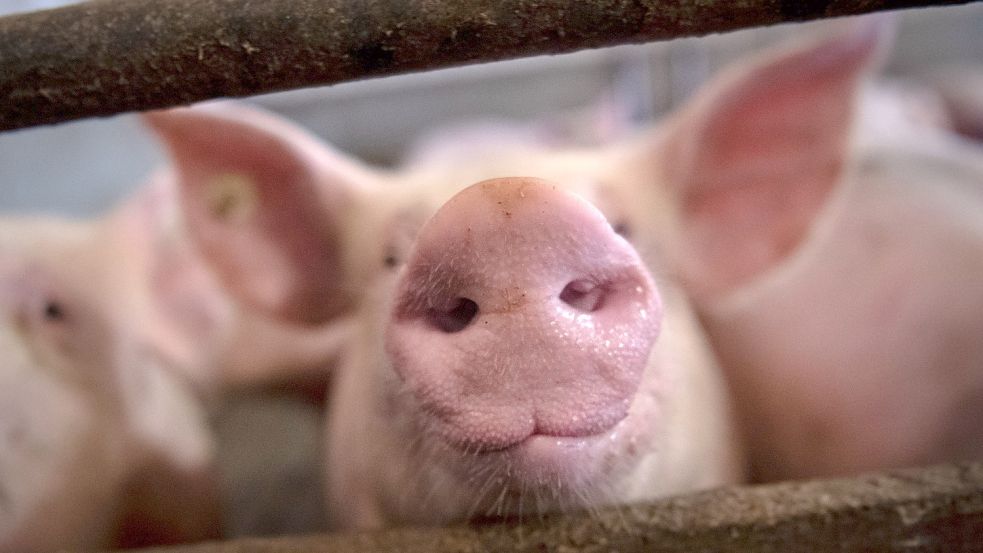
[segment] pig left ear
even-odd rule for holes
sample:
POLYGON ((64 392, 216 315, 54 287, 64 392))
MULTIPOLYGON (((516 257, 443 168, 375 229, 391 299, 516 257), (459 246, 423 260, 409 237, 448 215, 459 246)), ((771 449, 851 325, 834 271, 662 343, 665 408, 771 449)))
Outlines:
POLYGON ((194 242, 223 284, 239 301, 281 320, 311 325, 323 323, 341 312, 349 303, 344 284, 341 235, 344 217, 353 200, 371 178, 368 169, 334 151, 304 131, 282 119, 253 108, 228 102, 211 105, 146 113, 143 118, 165 143, 172 159, 183 219, 194 242))
POLYGON ((662 136, 659 162, 678 211, 676 260, 690 292, 697 296, 712 296, 729 291, 781 261, 801 243, 843 176, 853 124, 855 103, 862 79, 891 33, 892 20, 882 17, 864 19, 847 33, 791 51, 785 51, 751 66, 740 67, 718 80, 669 123, 668 132, 662 136))

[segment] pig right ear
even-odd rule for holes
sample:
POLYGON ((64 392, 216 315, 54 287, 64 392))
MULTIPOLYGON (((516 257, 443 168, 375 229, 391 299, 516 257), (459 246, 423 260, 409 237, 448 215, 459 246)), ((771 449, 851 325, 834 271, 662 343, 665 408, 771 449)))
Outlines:
POLYGON ((710 86, 670 123, 666 134, 661 135, 659 163, 677 211, 675 260, 689 292, 697 297, 718 296, 744 283, 780 262, 800 245, 843 176, 854 119, 855 104, 863 77, 891 34, 892 20, 881 17, 865 18, 846 33, 791 51, 785 50, 754 65, 739 67, 710 86))
POLYGON ((228 291, 240 302, 278 319, 308 325, 320 324, 344 310, 351 301, 344 287, 342 240, 343 219, 356 196, 372 179, 369 170, 342 156, 302 130, 273 115, 230 103, 145 113, 145 122, 161 137, 172 159, 183 218, 193 241, 228 291))

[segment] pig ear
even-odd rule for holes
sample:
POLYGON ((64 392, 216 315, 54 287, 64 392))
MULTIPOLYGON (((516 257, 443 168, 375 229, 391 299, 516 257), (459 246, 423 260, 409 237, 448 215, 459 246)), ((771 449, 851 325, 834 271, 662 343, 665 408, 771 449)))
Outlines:
POLYGON ((780 262, 800 244, 843 175, 854 118, 854 106, 864 74, 891 33, 891 20, 877 16, 863 20, 846 33, 767 58, 754 65, 737 68, 710 86, 671 122, 661 144, 660 165, 679 210, 677 262, 692 294, 714 295, 728 291, 780 262))
POLYGON ((341 312, 350 300, 343 291, 341 220, 355 196, 370 179, 369 171, 336 152, 298 128, 273 115, 239 105, 223 104, 145 113, 145 121, 162 139, 172 158, 183 217, 192 238, 226 288, 242 303, 281 319, 302 324, 319 324, 341 312))

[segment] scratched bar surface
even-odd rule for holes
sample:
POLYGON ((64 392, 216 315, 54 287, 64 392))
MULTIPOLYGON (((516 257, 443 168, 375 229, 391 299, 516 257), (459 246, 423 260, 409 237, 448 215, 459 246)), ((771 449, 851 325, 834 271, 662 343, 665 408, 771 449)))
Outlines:
POLYGON ((922 6, 964 4, 979 0, 852 0, 848 1, 740 0, 477 0, 462 2, 368 0, 356 2, 339 0, 167 0, 96 0, 61 8, 0 18, 0 130, 179 105, 219 97, 233 97, 467 64, 728 31, 741 28, 922 6))
POLYGON ((658 551, 662 553, 707 552, 730 553, 816 553, 835 552, 974 553, 983 551, 983 462, 891 471, 852 478, 729 488, 682 496, 645 506, 601 510, 593 516, 573 515, 493 525, 400 530, 292 538, 250 539, 153 550, 176 553, 342 553, 361 551, 398 551, 406 553, 430 553, 508 551, 525 552, 562 551, 568 553, 618 551, 624 553, 658 551))

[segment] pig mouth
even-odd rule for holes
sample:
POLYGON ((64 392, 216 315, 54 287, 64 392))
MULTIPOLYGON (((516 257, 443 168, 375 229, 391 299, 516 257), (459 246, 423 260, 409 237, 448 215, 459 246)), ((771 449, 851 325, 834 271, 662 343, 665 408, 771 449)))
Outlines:
POLYGON ((516 454, 525 453, 529 450, 534 449, 542 453, 553 451, 558 454, 569 453, 575 453, 582 450, 612 434, 614 427, 593 434, 573 436, 560 435, 541 432, 535 432, 514 443, 495 450, 485 450, 489 453, 498 452, 506 452, 516 454))
POLYGON ((557 451, 568 451, 582 448, 595 441, 602 439, 612 431, 613 427, 594 433, 574 436, 536 431, 530 433, 514 441, 504 444, 493 444, 485 446, 472 444, 464 445, 457 443, 452 445, 462 451, 474 453, 479 455, 488 454, 515 453, 529 447, 545 447, 541 444, 549 443, 555 445, 557 451))
POLYGON ((568 426, 537 414, 514 418, 505 415, 495 424, 477 423, 464 413, 435 412, 424 407, 421 413, 437 439, 460 454, 481 456, 485 455, 520 454, 531 448, 543 454, 552 449, 556 455, 564 455, 613 437, 629 417, 628 404, 624 408, 598 412, 588 418, 583 417, 575 418, 568 426))
MULTIPOLYGON (((622 449, 618 445, 623 434, 621 422, 596 434, 577 436, 564 436, 535 432, 503 447, 491 448, 463 455, 460 449, 454 448, 461 456, 461 467, 470 476, 492 473, 500 475, 499 485, 510 494, 526 494, 538 489, 549 490, 551 495, 578 490, 584 492, 598 486, 604 486, 613 467, 610 462, 613 453, 622 449)), ((622 458, 621 462, 627 462, 628 458, 622 458)))

